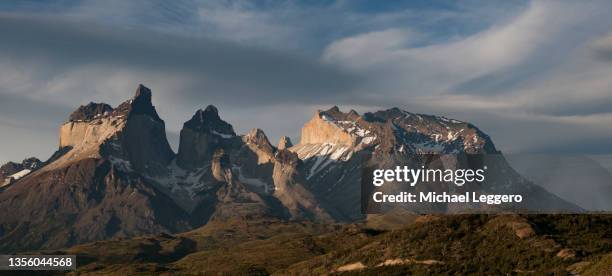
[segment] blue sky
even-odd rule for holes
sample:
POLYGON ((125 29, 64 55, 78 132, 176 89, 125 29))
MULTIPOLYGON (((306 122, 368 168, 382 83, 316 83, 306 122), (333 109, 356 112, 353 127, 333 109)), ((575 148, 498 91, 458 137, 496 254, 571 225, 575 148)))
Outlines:
POLYGON ((153 89, 155 103, 174 142, 182 125, 196 110, 210 104, 218 106, 223 117, 242 133, 253 127, 260 127, 274 140, 284 134, 298 139, 301 126, 316 110, 338 105, 344 110, 355 109, 361 112, 397 107, 413 112, 442 115, 472 122, 491 135, 498 148, 505 152, 586 153, 612 153, 612 19, 608 13, 612 5, 607 1, 266 1, 1 1, 0 9, 0 161, 18 160, 31 155, 46 159, 57 146, 57 129, 74 108, 91 100, 115 105, 129 97, 140 82, 153 89))

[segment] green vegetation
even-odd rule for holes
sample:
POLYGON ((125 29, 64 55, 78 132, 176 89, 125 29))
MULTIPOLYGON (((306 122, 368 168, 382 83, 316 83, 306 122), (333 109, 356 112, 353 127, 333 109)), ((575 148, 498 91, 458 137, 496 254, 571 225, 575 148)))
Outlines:
POLYGON ((166 272, 191 275, 205 274, 294 275, 330 274, 391 275, 422 274, 469 274, 477 275, 520 274, 527 273, 565 275, 570 271, 588 275, 600 275, 612 271, 612 215, 457 215, 453 216, 430 216, 418 218, 404 228, 391 230, 374 230, 366 224, 324 225, 311 223, 270 221, 243 222, 235 221, 206 226, 200 229, 175 236, 165 235, 93 243, 70 248, 65 252, 79 255, 79 273, 162 274, 166 272))

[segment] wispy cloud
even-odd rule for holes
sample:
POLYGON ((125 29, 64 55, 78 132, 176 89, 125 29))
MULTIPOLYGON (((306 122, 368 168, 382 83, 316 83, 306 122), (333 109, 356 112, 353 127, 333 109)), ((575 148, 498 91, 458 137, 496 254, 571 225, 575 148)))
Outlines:
MULTIPOLYGON (((574 147, 583 150, 589 146, 582 145, 594 137, 611 137, 612 130, 604 125, 608 123, 612 109, 609 104, 612 100, 612 80, 604 76, 611 74, 611 67, 593 54, 594 48, 600 56, 606 47, 606 37, 601 37, 612 25, 612 21, 602 7, 608 4, 603 2, 582 3, 555 1, 539 1, 531 3, 521 14, 510 20, 499 22, 482 31, 460 38, 422 46, 401 45, 410 40, 409 32, 401 32, 394 29, 342 38, 332 44, 326 49, 323 57, 328 63, 343 65, 356 72, 366 74, 374 79, 371 90, 383 86, 383 93, 395 102, 404 102, 423 111, 469 116, 470 120, 481 123, 496 137, 513 137, 507 142, 501 139, 505 150, 528 150, 535 151, 554 146, 571 151, 574 147), (528 122, 538 123, 542 131, 526 132, 521 127, 528 122), (529 136, 538 133, 543 139, 516 142, 519 135, 529 136), (557 124, 562 131, 548 131, 551 122, 557 124), (496 121, 489 120, 492 114, 496 115, 496 121)), ((591 150, 602 150, 599 144, 591 150)))
MULTIPOLYGON (((595 152, 612 149, 611 104, 612 21, 607 14, 611 4, 604 1, 581 2, 563 1, 460 1, 390 2, 378 3, 354 1, 313 2, 203 1, 91 1, 4 2, 0 6, 0 89, 0 121, 14 124, 0 124, 1 133, 11 132, 11 138, 32 134, 14 126, 59 124, 72 108, 92 100, 115 104, 128 97, 139 82, 154 88, 155 103, 171 131, 176 132, 195 109, 210 104, 220 105, 221 113, 241 131, 260 126, 273 138, 287 134, 296 137, 302 124, 318 108, 334 104, 355 107, 361 111, 397 106, 417 112, 441 114, 473 122, 492 135, 499 148, 506 151, 595 152)), ((38 147, 31 149, 21 141, 1 147, 5 158, 18 159, 25 155, 48 155, 56 145, 55 130, 37 130, 38 147)))

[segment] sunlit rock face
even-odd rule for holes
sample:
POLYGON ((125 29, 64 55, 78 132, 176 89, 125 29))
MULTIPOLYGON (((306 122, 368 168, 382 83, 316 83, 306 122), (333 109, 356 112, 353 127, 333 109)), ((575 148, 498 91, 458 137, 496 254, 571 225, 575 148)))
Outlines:
POLYGON ((206 109, 197 111, 189 121, 185 122, 180 134, 180 139, 179 150, 177 158, 177 164, 181 167, 188 169, 193 169, 202 166, 211 160, 213 154, 215 149, 231 147, 235 142, 236 135, 232 126, 220 118, 216 107, 209 105, 206 109))
POLYGON ((155 174, 163 170, 175 156, 167 142, 164 122, 158 115, 151 101, 151 90, 140 84, 133 98, 121 104, 115 109, 103 103, 98 104, 92 103, 80 107, 71 114, 69 121, 63 124, 60 129, 60 148, 70 148, 67 152, 54 163, 50 168, 55 168, 88 158, 114 158, 124 160, 130 163, 133 168, 155 174))
POLYGON ((280 150, 291 148, 293 145, 293 144, 290 139, 290 138, 286 136, 282 136, 279 141, 277 148, 280 150))

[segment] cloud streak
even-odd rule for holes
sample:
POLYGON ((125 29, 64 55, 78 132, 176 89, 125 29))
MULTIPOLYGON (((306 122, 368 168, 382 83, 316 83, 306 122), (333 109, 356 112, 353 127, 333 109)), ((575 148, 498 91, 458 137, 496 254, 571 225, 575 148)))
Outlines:
POLYGON ((459 116, 485 127, 505 150, 524 151, 557 150, 581 152, 585 150, 595 152, 603 150, 612 143, 605 143, 601 137, 611 137, 612 130, 605 126, 609 121, 612 81, 604 76, 612 74, 611 67, 595 54, 603 57, 609 41, 600 38, 612 25, 612 21, 602 7, 610 5, 605 2, 580 3, 560 1, 534 1, 519 15, 505 22, 499 22, 484 30, 458 39, 420 46, 418 42, 410 42, 410 32, 401 32, 396 29, 363 34, 338 40, 325 49, 324 60, 331 64, 342 64, 350 70, 374 77, 373 87, 383 87, 386 94, 396 102, 403 101, 420 111, 459 116), (536 133, 543 139, 522 139, 518 136, 531 136, 536 133), (527 124, 540 126, 541 130, 531 128, 527 124), (379 39, 383 33, 389 37, 379 39), (600 141, 590 146, 592 140, 600 141))
POLYGON ((262 127, 274 141, 281 135, 299 136, 300 127, 316 109, 332 105, 349 106, 363 112, 396 106, 415 112, 439 114, 472 122, 490 134, 501 150, 515 152, 582 152, 597 153, 612 148, 611 107, 612 100, 610 19, 606 12, 612 6, 606 1, 583 3, 565 1, 501 2, 493 4, 477 1, 459 3, 442 1, 425 4, 370 4, 357 1, 309 4, 292 2, 260 4, 249 1, 181 1, 170 3, 164 1, 110 2, 88 1, 58 2, 39 5, 0 5, 0 100, 0 129, 4 134, 3 141, 27 135, 40 137, 12 145, 2 146, 3 158, 19 159, 26 155, 46 156, 57 146, 55 128, 76 106, 93 100, 116 104, 129 97, 138 82, 150 86, 155 93, 154 102, 171 132, 176 133, 197 108, 213 103, 220 107, 221 115, 243 133, 251 127, 262 127), (29 147, 35 141, 40 141, 35 148, 29 147))

